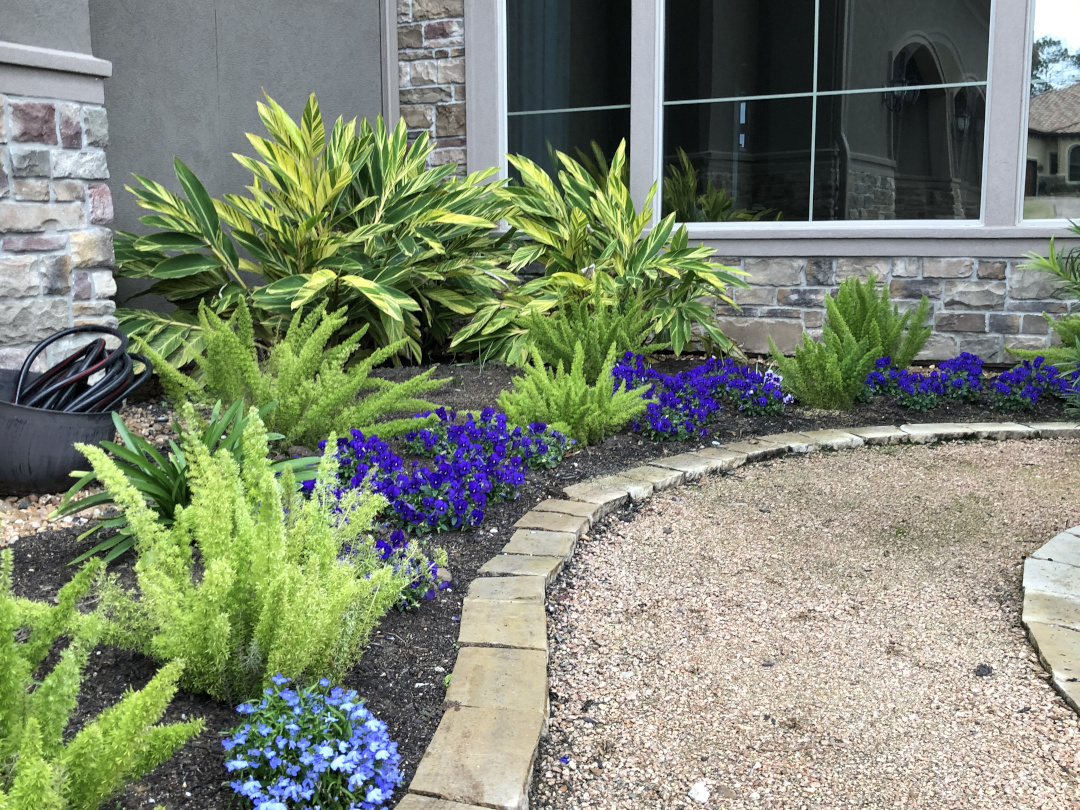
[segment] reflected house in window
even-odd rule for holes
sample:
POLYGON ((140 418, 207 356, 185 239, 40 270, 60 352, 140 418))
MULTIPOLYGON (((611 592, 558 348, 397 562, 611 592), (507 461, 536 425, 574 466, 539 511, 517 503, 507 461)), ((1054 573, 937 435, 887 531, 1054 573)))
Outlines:
POLYGON ((1028 162, 1025 180, 1025 214, 1029 217, 1050 218, 1074 218, 1080 216, 1080 82, 1062 89, 1052 90, 1033 97, 1030 102, 1028 122, 1028 162))
POLYGON ((679 148, 687 152, 704 182, 731 190, 739 208, 780 210, 785 221, 813 220, 976 219, 980 216, 991 0, 822 0, 818 2, 668 2, 667 6, 664 163, 675 163, 679 148))

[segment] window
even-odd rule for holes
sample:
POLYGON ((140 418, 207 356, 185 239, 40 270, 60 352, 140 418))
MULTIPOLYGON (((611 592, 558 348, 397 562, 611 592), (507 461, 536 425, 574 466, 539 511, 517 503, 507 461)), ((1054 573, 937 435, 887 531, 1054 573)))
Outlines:
POLYGON ((506 164, 505 152, 521 152, 545 163, 549 148, 589 151, 594 141, 608 155, 621 138, 630 138, 630 191, 640 205, 654 183, 662 188, 654 212, 673 211, 690 225, 690 234, 734 255, 909 255, 1020 256, 1043 247, 1048 236, 1063 235, 1062 220, 1080 215, 1080 180, 1070 183, 1074 146, 1080 146, 1080 125, 1051 133, 1034 126, 1067 102, 1074 87, 1078 103, 1071 123, 1080 120, 1080 3, 1073 0, 655 0, 466 0, 466 48, 469 52, 468 158, 470 169, 506 164), (1051 173, 1051 153, 1057 153, 1057 174, 1051 173))
POLYGON ((1080 190, 1073 184, 1080 183, 1080 126, 1080 5, 1074 0, 1036 0, 1035 5, 1027 134, 1028 173, 1025 178, 1023 215, 1025 219, 1054 219, 1076 217, 1080 212, 1080 190), (1062 153, 1067 157, 1066 171, 1061 174, 1058 155, 1062 153), (1040 176, 1037 167, 1048 163, 1050 171, 1046 176, 1040 176))
POLYGON ((525 155, 551 172, 553 168, 549 146, 574 156, 579 152, 592 156, 593 142, 609 157, 622 139, 628 139, 630 128, 630 0, 506 0, 507 45, 507 146, 510 153, 525 155))

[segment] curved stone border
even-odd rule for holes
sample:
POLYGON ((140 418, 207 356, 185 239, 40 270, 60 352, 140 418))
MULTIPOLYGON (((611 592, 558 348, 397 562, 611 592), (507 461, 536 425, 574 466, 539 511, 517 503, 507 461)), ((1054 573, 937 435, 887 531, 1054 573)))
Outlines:
POLYGON ((1022 621, 1043 665, 1052 676, 1051 683, 1075 712, 1080 713, 1080 525, 1060 533, 1027 558, 1024 565, 1023 584, 1024 595, 1022 621))
MULTIPOLYGON (((598 520, 629 501, 642 501, 655 492, 755 461, 791 454, 888 444, 924 444, 951 439, 1080 438, 1080 422, 1027 423, 989 422, 883 426, 768 435, 703 450, 663 457, 617 474, 565 487, 566 500, 545 500, 520 519, 507 546, 481 568, 463 603, 459 635, 460 650, 444 703, 444 715, 410 785, 409 795, 397 805, 397 810, 527 810, 532 769, 541 736, 546 733, 548 710, 546 589, 572 555, 579 538, 598 520)), ((1080 663, 1080 631, 1080 527, 1054 539, 1041 550, 1055 557, 1033 555, 1025 569, 1024 621, 1048 668, 1053 668, 1055 685, 1075 709, 1080 695, 1080 663)))

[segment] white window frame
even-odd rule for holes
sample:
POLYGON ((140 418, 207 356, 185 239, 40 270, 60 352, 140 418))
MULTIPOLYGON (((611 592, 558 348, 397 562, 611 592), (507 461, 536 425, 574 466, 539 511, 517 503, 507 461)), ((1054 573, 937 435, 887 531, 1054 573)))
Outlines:
MULTIPOLYGON (((1027 155, 1027 124, 1035 0, 992 0, 981 216, 978 220, 927 220, 723 223, 686 223, 690 236, 729 256, 898 256, 1010 258, 1045 251, 1049 237, 1069 237, 1068 220, 1023 220, 1023 186, 1027 155), (1017 30, 1028 32, 1024 38, 1014 36, 1017 30)), ((498 166, 502 177, 506 177, 507 109, 505 0, 465 0, 467 170, 498 166)), ((640 206, 653 183, 662 177, 662 133, 664 0, 632 0, 630 165, 631 192, 640 206)), ((655 201, 654 222, 659 220, 659 201, 655 201)))

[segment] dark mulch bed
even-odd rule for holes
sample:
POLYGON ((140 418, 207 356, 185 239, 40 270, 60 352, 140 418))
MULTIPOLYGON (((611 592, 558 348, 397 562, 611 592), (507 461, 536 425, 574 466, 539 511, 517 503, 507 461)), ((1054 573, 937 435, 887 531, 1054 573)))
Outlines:
MULTIPOLYGON (((519 500, 489 508, 484 526, 467 532, 437 536, 431 541, 447 549, 454 586, 420 609, 386 615, 357 669, 346 679, 345 686, 357 689, 375 715, 387 723, 402 755, 406 786, 441 717, 445 675, 453 671, 461 603, 478 568, 500 550, 512 532, 512 524, 541 499, 561 496, 560 489, 573 481, 613 472, 655 457, 699 448, 703 442, 658 444, 628 432, 570 456, 555 471, 529 472, 519 500)), ((227 785, 220 736, 239 722, 232 708, 203 697, 180 692, 168 711, 167 720, 193 716, 205 718, 208 729, 170 761, 124 792, 115 806, 126 808, 183 808, 207 810, 240 806, 227 785)), ((711 427, 709 442, 735 441, 751 435, 865 425, 955 421, 987 421, 1007 419, 1009 415, 969 405, 951 405, 920 414, 881 402, 870 402, 844 414, 792 408, 784 417, 746 418, 725 412, 711 427)), ((50 599, 73 572, 66 563, 90 545, 76 542, 78 530, 46 532, 20 541, 14 545, 16 593, 41 600, 50 599)), ((91 658, 74 728, 118 699, 127 687, 142 688, 157 668, 144 657, 104 646, 91 658)), ((431 397, 452 409, 474 411, 495 403, 499 392, 508 387, 515 373, 502 365, 439 365, 435 375, 452 381, 431 397)), ((1023 415, 1025 421, 1065 419, 1062 403, 1054 399, 1023 415)), ((663 362, 661 368, 669 373, 701 363, 700 357, 663 362)), ((414 375, 422 368, 382 369, 379 375, 398 380, 414 375)), ((117 561, 114 570, 131 564, 117 561)))

